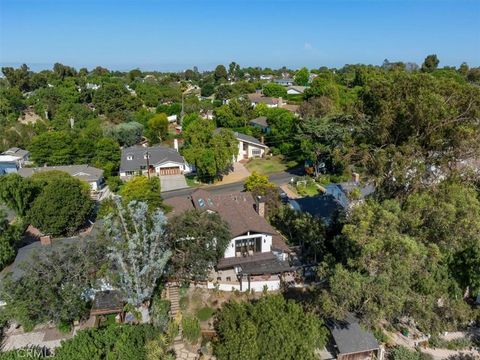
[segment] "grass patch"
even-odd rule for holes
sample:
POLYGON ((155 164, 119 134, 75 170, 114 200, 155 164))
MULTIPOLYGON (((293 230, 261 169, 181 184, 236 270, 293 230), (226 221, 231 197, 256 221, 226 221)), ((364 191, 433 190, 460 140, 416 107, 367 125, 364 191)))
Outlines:
POLYGON ((298 163, 294 161, 289 161, 285 162, 282 157, 277 156, 263 159, 252 159, 245 165, 247 169, 251 172, 256 172, 262 175, 267 175, 284 171, 288 169, 296 167, 298 163))
POLYGON ((315 183, 309 183, 306 185, 300 185, 296 187, 297 193, 302 196, 315 196, 319 194, 321 192, 320 191, 318 187, 315 183))
POLYGON ((199 309, 196 314, 197 318, 201 321, 206 321, 212 317, 214 312, 214 311, 212 308, 208 307, 204 307, 200 309, 199 309))
POLYGON ((198 180, 196 175, 186 175, 185 177, 187 185, 190 187, 198 187, 202 185, 203 184, 199 181, 198 180))

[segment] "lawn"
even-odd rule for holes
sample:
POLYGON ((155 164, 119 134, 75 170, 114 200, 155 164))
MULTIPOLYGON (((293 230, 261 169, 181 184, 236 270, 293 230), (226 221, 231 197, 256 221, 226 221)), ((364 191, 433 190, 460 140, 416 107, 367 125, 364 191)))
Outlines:
POLYGON ((267 175, 284 171, 288 169, 296 167, 298 165, 295 161, 291 161, 285 162, 282 158, 277 156, 278 157, 274 157, 262 159, 252 159, 245 165, 247 169, 251 172, 256 172, 263 175, 267 175))

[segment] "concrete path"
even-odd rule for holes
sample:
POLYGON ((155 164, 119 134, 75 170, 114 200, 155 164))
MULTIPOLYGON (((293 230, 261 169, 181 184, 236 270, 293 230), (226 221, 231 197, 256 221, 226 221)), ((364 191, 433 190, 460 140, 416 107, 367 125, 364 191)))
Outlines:
POLYGON ((176 190, 188 188, 185 177, 181 174, 176 174, 178 175, 164 175, 160 176, 161 188, 161 192, 173 191, 176 190))

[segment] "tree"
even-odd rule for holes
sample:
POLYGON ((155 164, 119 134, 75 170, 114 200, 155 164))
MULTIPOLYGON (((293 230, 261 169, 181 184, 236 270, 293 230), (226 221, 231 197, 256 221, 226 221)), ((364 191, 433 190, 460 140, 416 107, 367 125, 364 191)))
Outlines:
POLYGON ((143 202, 147 203, 150 209, 154 209, 161 208, 163 205, 162 199, 160 193, 160 181, 158 177, 147 178, 146 176, 136 176, 123 184, 118 194, 122 197, 125 204, 135 201, 143 202))
POLYGON ((216 69, 215 67, 214 75, 215 81, 218 82, 222 80, 226 80, 227 78, 227 71, 224 65, 217 65, 216 69))
POLYGON ((88 184, 82 182, 82 181, 72 177, 65 173, 64 176, 56 176, 47 172, 40 175, 47 177, 52 176, 42 188, 40 194, 36 197, 27 213, 27 218, 31 224, 39 229, 44 233, 54 236, 65 235, 72 235, 85 223, 93 208, 93 203, 90 197, 88 184))
POLYGON ((438 65, 440 61, 439 60, 435 54, 431 54, 433 55, 428 55, 425 59, 421 67, 421 71, 426 72, 431 72, 437 69, 438 65))
POLYGON ((142 124, 137 122, 133 121, 132 122, 122 123, 113 127, 111 131, 112 137, 122 146, 131 146, 136 144, 141 141, 144 128, 142 124))
POLYGON ((182 121, 182 131, 185 131, 191 123, 192 123, 200 119, 200 115, 197 113, 190 113, 186 115, 185 116, 182 121))
POLYGON ((119 144, 113 139, 108 137, 104 137, 99 140, 95 142, 94 153, 94 157, 92 161, 94 165, 103 169, 106 177, 112 176, 118 172, 120 162, 121 152, 119 144))
POLYGON ((234 360, 281 359, 316 359, 315 349, 325 345, 327 335, 327 331, 318 316, 304 311, 301 306, 291 300, 287 301, 280 295, 270 295, 262 298, 256 302, 246 303, 230 302, 224 305, 218 317, 216 328, 219 338, 214 347, 215 354, 219 360, 228 359, 234 360))
POLYGON ((273 183, 269 181, 268 176, 259 174, 254 171, 244 182, 244 191, 251 192, 254 197, 261 197, 263 202, 265 202, 267 215, 270 217, 274 216, 278 211, 281 204, 280 197, 277 186, 273 183))
POLYGON ((168 127, 169 123, 166 114, 160 113, 161 114, 156 114, 148 120, 147 127, 146 135, 149 140, 149 142, 153 144, 157 144, 165 140, 168 134, 168 127))
POLYGON ((263 86, 263 87, 262 91, 265 96, 272 97, 286 97, 287 93, 285 87, 279 84, 273 83, 268 83, 263 86))
POLYGON ((309 81, 309 74, 310 76, 309 70, 305 67, 303 67, 296 72, 294 80, 297 85, 306 86, 308 85, 309 81))
POLYGON ((61 343, 61 346, 55 349, 55 359, 62 360, 68 360, 72 359, 83 360, 91 360, 110 359, 127 360, 136 359, 141 360, 174 359, 169 357, 167 348, 168 344, 158 329, 149 324, 142 324, 138 325, 124 325, 112 326, 96 329, 88 329, 79 331, 76 336, 61 343), (160 357, 154 357, 155 352, 160 357))
POLYGON ((221 129, 215 133, 215 126, 213 122, 207 119, 199 119, 189 125, 187 129, 183 132, 185 142, 182 148, 182 153, 188 162, 195 165, 199 178, 205 181, 209 181, 227 171, 231 165, 235 156, 238 154, 238 143, 232 131, 227 129, 221 129))
POLYGON ((22 91, 29 91, 30 87, 30 72, 28 67, 25 63, 17 69, 10 67, 2 67, 2 72, 9 83, 11 87, 15 87, 22 91))
POLYGON ((228 75, 231 80, 235 80, 239 77, 240 71, 240 65, 235 62, 231 62, 229 65, 228 75))
POLYGON ((46 132, 34 137, 29 148, 31 154, 31 158, 37 165, 42 166, 46 164, 50 166, 57 165, 69 165, 73 163, 76 155, 75 147, 70 145, 75 144, 75 140, 71 133, 64 131, 55 131, 51 132, 46 132))
POLYGON ((0 209, 0 271, 13 260, 15 255, 15 249, 16 243, 20 240, 21 230, 19 225, 14 225, 9 223, 4 213, 0 209))
POLYGON ((20 217, 24 217, 26 214, 39 190, 37 186, 28 178, 23 178, 17 174, 8 174, 8 175, 0 177, 0 200, 8 207, 14 211, 20 217))
POLYGON ((192 210, 183 213, 172 218, 169 223, 168 230, 169 247, 173 250, 172 265, 172 275, 184 282, 189 282, 193 280, 201 280, 206 279, 210 271, 224 255, 224 252, 231 238, 228 226, 217 214, 192 210))
POLYGON ((132 97, 124 85, 117 83, 107 83, 95 92, 93 99, 93 103, 100 113, 106 115, 111 120, 118 123, 124 121, 127 117, 128 112, 137 110, 140 106, 139 99, 132 97))
POLYGON ((150 215, 148 213, 148 205, 144 202, 132 201, 124 208, 119 198, 115 199, 117 211, 105 219, 105 227, 107 234, 113 243, 108 250, 108 256, 118 271, 113 280, 122 291, 127 302, 134 306, 139 306, 145 301, 150 300, 157 283, 163 273, 172 253, 167 246, 165 227, 167 222, 163 212, 159 208, 150 215))
POLYGON ((7 304, 4 309, 7 318, 16 320, 29 331, 37 324, 52 321, 59 325, 71 325, 74 320, 79 320, 88 317, 89 308, 84 295, 94 287, 97 272, 105 261, 105 243, 100 237, 92 241, 83 241, 53 249, 49 249, 35 254, 20 265, 21 274, 14 276, 9 272, 2 281, 2 299, 6 300, 7 304))

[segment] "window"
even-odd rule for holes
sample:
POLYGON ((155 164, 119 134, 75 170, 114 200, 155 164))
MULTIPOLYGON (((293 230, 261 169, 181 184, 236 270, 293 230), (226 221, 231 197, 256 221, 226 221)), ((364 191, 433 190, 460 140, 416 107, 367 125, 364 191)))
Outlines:
POLYGON ((226 277, 226 281, 230 282, 231 281, 231 277, 226 277))
POLYGON ((135 171, 127 171, 125 172, 127 176, 130 176, 135 175, 135 171))
POLYGON ((221 277, 217 277, 217 281, 221 281, 223 279, 221 277))
POLYGON ((252 150, 252 156, 256 157, 260 157, 261 155, 261 149, 255 148, 253 149, 252 150))
POLYGON ((235 256, 238 257, 242 257, 252 255, 255 253, 261 252, 262 251, 261 242, 261 236, 257 237, 244 239, 240 239, 235 241, 235 256))

